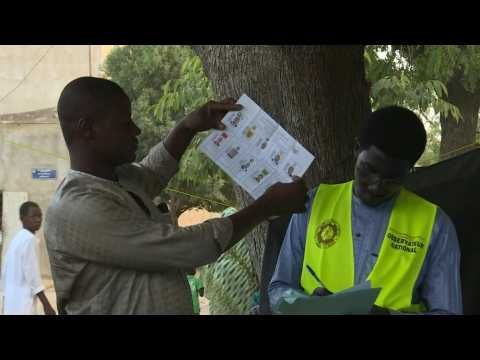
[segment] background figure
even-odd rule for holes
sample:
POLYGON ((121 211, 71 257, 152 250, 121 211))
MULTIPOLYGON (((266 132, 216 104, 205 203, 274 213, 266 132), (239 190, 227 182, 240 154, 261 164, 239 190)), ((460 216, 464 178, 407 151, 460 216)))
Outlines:
POLYGON ((44 293, 45 288, 42 283, 37 254, 37 245, 39 241, 34 234, 40 229, 42 221, 42 213, 37 203, 31 202, 26 202, 21 205, 19 213, 23 227, 13 238, 6 253, 2 271, 1 285, 1 289, 4 295, 4 306, 3 313, 6 315, 35 315, 37 297, 39 298, 47 315, 55 315, 55 311, 50 304, 44 293))

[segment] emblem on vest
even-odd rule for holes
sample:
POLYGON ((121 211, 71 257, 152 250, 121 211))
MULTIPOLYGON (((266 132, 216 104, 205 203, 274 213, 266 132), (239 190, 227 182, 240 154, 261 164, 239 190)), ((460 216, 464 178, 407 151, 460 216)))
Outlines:
POLYGON ((390 228, 387 234, 387 238, 390 240, 390 244, 393 249, 401 251, 405 253, 416 253, 420 250, 423 250, 424 246, 424 242, 422 237, 418 236, 411 236, 407 234, 404 234, 390 228))
POLYGON ((323 222, 317 229, 315 235, 315 241, 316 245, 320 248, 328 248, 335 244, 340 234, 340 227, 338 223, 332 219, 330 219, 323 222))

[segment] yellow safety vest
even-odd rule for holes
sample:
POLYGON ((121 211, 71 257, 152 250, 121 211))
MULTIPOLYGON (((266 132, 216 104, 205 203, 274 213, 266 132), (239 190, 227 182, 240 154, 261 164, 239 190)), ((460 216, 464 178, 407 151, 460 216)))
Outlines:
MULTIPOLYGON (((412 304, 413 290, 427 252, 436 215, 437 206, 402 188, 395 202, 390 217, 389 222, 377 261, 367 279, 371 281, 371 286, 383 288, 375 302, 376 306, 399 311, 418 312, 426 310, 424 304, 412 304)), ((351 223, 352 181, 346 183, 330 185, 322 184, 318 189, 315 196, 308 225, 301 279, 301 285, 307 294, 311 294, 315 288, 319 287, 318 283, 307 269, 308 264, 327 289, 334 293, 354 286, 354 261, 351 223)))

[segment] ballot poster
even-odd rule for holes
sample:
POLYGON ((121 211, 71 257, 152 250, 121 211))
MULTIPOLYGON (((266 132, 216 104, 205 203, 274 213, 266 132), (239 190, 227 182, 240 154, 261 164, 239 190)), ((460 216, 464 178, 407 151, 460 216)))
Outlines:
POLYGON ((215 130, 210 133, 199 146, 199 150, 212 160, 238 184, 255 199, 259 198, 270 186, 277 182, 292 182, 295 176, 302 177, 315 157, 309 152, 251 99, 245 93, 238 101, 244 108, 240 111, 228 112, 221 121, 226 127, 224 131, 215 130))

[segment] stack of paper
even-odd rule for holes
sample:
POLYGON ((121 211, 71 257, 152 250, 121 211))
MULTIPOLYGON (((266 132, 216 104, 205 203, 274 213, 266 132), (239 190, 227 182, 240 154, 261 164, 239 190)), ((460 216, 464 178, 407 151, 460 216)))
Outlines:
POLYGON ((279 311, 281 314, 294 315, 353 315, 368 314, 372 307, 381 289, 379 288, 371 288, 369 281, 367 283, 350 288, 338 293, 326 296, 317 296, 288 298, 284 299, 279 306, 279 311))

